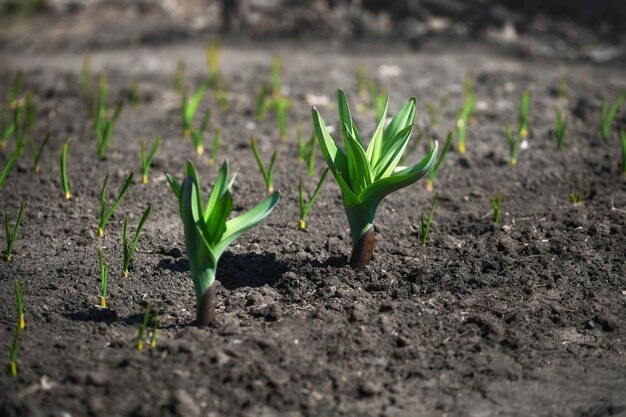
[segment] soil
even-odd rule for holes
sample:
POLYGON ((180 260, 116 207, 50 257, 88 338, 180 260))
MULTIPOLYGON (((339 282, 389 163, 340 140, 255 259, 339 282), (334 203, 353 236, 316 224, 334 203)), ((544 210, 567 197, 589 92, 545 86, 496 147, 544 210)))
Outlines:
MULTIPOLYGON (((210 129, 223 128, 218 160, 227 158, 238 173, 234 187, 235 211, 247 210, 266 195, 249 146, 249 135, 256 134, 265 160, 278 148, 275 188, 282 192, 281 203, 263 223, 237 240, 219 261, 217 319, 208 329, 194 327, 195 307, 178 205, 165 180, 164 172, 182 178, 186 158, 193 160, 207 189, 218 171, 208 165, 209 155, 195 156, 190 140, 181 138, 180 97, 170 81, 178 60, 186 60, 186 82, 196 87, 207 74, 201 41, 92 51, 93 83, 101 70, 108 74, 112 101, 128 100, 130 82, 138 81, 142 103, 124 108, 105 161, 99 161, 88 116, 89 100, 78 81, 84 50, 1 52, 0 96, 4 98, 15 70, 23 68, 25 87, 39 100, 36 139, 51 131, 51 140, 43 154, 41 175, 35 175, 28 152, 19 160, 0 193, 0 211, 15 219, 20 202, 27 204, 12 263, 0 263, 0 349, 8 354, 16 321, 13 280, 17 276, 25 285, 26 330, 22 334, 17 377, 0 376, 0 416, 626 416, 626 239, 626 192, 617 127, 626 125, 625 111, 620 112, 608 143, 599 135, 599 116, 602 97, 614 98, 626 85, 623 66, 522 57, 479 42, 415 51, 393 44, 339 48, 313 42, 306 47, 285 42, 251 44, 224 41, 221 53, 222 74, 230 86, 229 109, 221 112, 210 94, 202 106, 213 110, 210 129), (317 105, 328 124, 336 124, 335 92, 342 85, 357 113, 356 68, 361 62, 390 93, 392 115, 412 94, 418 97, 417 127, 440 139, 455 125, 456 109, 463 100, 463 76, 473 73, 477 98, 476 122, 469 129, 465 156, 452 149, 434 185, 441 194, 426 248, 420 247, 419 216, 429 210, 433 195, 423 181, 389 196, 377 210, 375 259, 363 272, 349 268, 350 238, 337 184, 329 177, 307 221, 307 232, 298 231, 298 176, 305 175, 305 187, 310 193, 315 185, 296 158, 295 123, 310 135, 312 95, 329 97, 331 105, 317 105), (106 228, 104 240, 96 236, 100 188, 106 172, 110 173, 108 205, 130 171, 140 174, 140 140, 162 135, 148 185, 134 184, 106 228), (268 78, 271 56, 277 52, 282 57, 284 91, 294 102, 289 114, 289 140, 280 143, 274 114, 262 122, 255 121, 255 93, 268 78), (528 148, 521 151, 516 168, 509 166, 503 122, 515 123, 521 91, 532 91, 528 148), (146 205, 153 204, 128 278, 121 278, 121 232, 125 214, 133 232, 146 205), (136 350, 137 334, 147 300, 160 314, 157 348, 136 350), (97 248, 102 247, 110 270, 108 304, 115 314, 97 314, 99 279, 97 248), (71 138, 67 164, 74 198, 65 202, 59 178, 58 155, 66 138, 71 138), (566 150, 558 153, 552 131, 557 105, 567 114, 566 150), (440 125, 431 128, 425 107, 445 95, 450 97, 440 125), (501 225, 492 222, 490 199, 503 192, 501 225), (558 98, 560 78, 567 80, 567 98, 558 98), (581 192, 583 204, 572 205, 568 194, 581 192)), ((360 131, 367 137, 376 126, 373 112, 357 114, 360 131)), ((411 163, 425 154, 425 142, 408 158, 411 163)), ((318 151, 316 179, 326 166, 318 151)), ((0 152, 0 166, 4 166, 12 146, 0 152)))

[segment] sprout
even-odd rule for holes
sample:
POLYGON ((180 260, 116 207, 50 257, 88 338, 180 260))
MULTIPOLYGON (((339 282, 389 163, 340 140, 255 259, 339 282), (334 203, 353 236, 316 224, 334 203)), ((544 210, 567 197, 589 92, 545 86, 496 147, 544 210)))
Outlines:
POLYGON ((281 89, 281 60, 279 55, 275 55, 272 57, 271 70, 271 76, 270 78, 272 95, 274 98, 282 96, 281 89))
POLYGON ((602 103, 601 114, 601 134, 604 139, 607 140, 609 139, 611 126, 623 102, 626 98, 626 91, 623 91, 616 99, 610 107, 609 107, 606 99, 604 99, 602 103))
POLYGON ((99 299, 99 307, 103 308, 107 307, 106 301, 107 293, 107 282, 108 268, 103 259, 102 249, 99 247, 98 252, 99 262, 101 278, 101 287, 99 299))
POLYGON ((183 91, 182 100, 182 109, 183 133, 183 137, 189 137, 191 134, 192 124, 193 120, 205 93, 208 87, 208 83, 203 82, 195 93, 192 98, 189 98, 186 91, 183 91))
POLYGON ((180 60, 177 64, 176 70, 172 78, 173 86, 174 90, 181 92, 183 92, 184 88, 185 61, 180 60))
POLYGON ((140 154, 142 170, 142 184, 149 184, 149 171, 153 160, 157 150, 160 145, 161 139, 159 135, 157 135, 152 145, 150 152, 146 155, 145 145, 143 141, 141 143, 141 152, 140 154))
POLYGON ((261 86, 257 94, 256 99, 256 114, 257 120, 262 121, 265 119, 267 106, 267 96, 268 94, 266 86, 261 86))
MULTIPOLYGON (((427 191, 432 191, 434 182, 439 171, 443 165, 450 149, 452 144, 452 132, 449 132, 447 136, 446 141, 442 150, 439 156, 428 173, 426 184, 427 191)), ((431 141, 430 146, 431 150, 436 145, 431 141)))
POLYGON ((200 190, 200 182, 195 169, 191 162, 187 162, 187 174, 182 183, 177 182, 172 176, 166 175, 169 184, 179 202, 180 213, 184 228, 185 240, 192 278, 196 292, 197 324, 202 327, 214 319, 216 288, 214 281, 219 259, 230 243, 242 234, 263 220, 272 210, 279 201, 280 193, 275 192, 251 210, 228 221, 233 205, 233 200, 231 188, 234 178, 229 179, 228 161, 225 161, 221 167, 207 202, 203 205, 200 190))
POLYGON ((430 119, 430 123, 431 127, 435 127, 439 124, 444 111, 448 101, 448 97, 449 96, 445 95, 440 98, 438 105, 436 106, 431 102, 426 102, 426 110, 428 115, 430 119))
POLYGON ((570 193, 569 196, 569 200, 571 201, 573 205, 579 205, 583 202, 583 198, 582 193, 578 192, 574 192, 576 193, 570 193))
POLYGON ((101 191, 100 198, 101 202, 100 207, 100 212, 98 230, 98 237, 104 237, 104 230, 110 218, 114 213, 132 182, 133 176, 134 174, 131 172, 127 178, 120 191, 116 199, 111 207, 108 211, 105 210, 106 190, 109 175, 107 174, 104 181, 101 191))
POLYGON ((439 196, 439 192, 437 192, 434 197, 432 203, 431 208, 428 217, 426 221, 423 212, 421 215, 421 243, 424 248, 426 245, 428 236, 430 229, 432 219, 435 209, 439 196))
POLYGON ((93 122, 92 126, 96 136, 96 142, 98 150, 98 155, 101 160, 105 159, 107 150, 112 138, 113 130, 119 118, 124 107, 124 103, 119 103, 110 118, 107 115, 107 94, 108 88, 106 76, 102 75, 100 79, 96 113, 93 122))
POLYGON ((209 164, 212 168, 215 164, 216 158, 219 145, 221 137, 221 128, 217 128, 214 134, 209 162, 209 164))
POLYGON ((12 230, 9 225, 9 214, 5 212, 5 223, 6 245, 6 255, 5 260, 8 262, 12 262, 12 253, 22 219, 23 211, 25 206, 25 202, 21 202, 20 209, 17 218, 16 222, 12 230))
POLYGON ((140 102, 140 96, 139 92, 138 83, 135 81, 133 81, 130 86, 130 102, 133 107, 139 106, 140 102))
POLYGON ((217 91, 219 87, 219 50, 220 46, 218 41, 214 39, 211 39, 208 44, 206 50, 207 65, 209 70, 210 76, 210 85, 212 90, 217 91))
POLYGON ((25 327, 25 321, 23 307, 24 290, 24 286, 20 284, 16 277, 14 281, 14 286, 16 297, 16 302, 18 317, 18 328, 22 331, 25 327))
POLYGON ((255 158, 264 180, 268 194, 273 192, 273 179, 276 159, 277 157, 277 152, 275 149, 273 152, 268 169, 265 165, 261 158, 257 145, 256 139, 253 135, 251 138, 251 147, 255 158))
POLYGON ((66 200, 71 200, 71 193, 67 173, 67 155, 69 143, 69 138, 62 146, 60 164, 61 180, 64 191, 64 193, 66 200))
POLYGON ((147 302, 142 322, 140 326, 139 331, 137 343, 136 348, 137 346, 137 350, 143 350, 144 334, 149 321, 151 308, 151 303, 147 302))
POLYGON ((153 206, 149 205, 143 214, 141 218, 136 231, 131 246, 128 245, 127 232, 127 224, 129 218, 125 217, 123 225, 123 263, 122 274, 124 277, 128 277, 128 269, 131 262, 138 243, 140 233, 142 229, 145 222, 149 216, 151 212, 152 207, 153 206))
POLYGON ((20 328, 16 327, 12 344, 11 345, 9 357, 9 373, 12 377, 16 377, 18 373, 17 362, 21 332, 20 328))
POLYGON ((8 175, 20 154, 22 150, 23 145, 18 144, 16 148, 11 155, 8 160, 3 170, 0 174, 0 189, 2 188, 5 182, 8 175))
POLYGON ((435 161, 437 150, 437 143, 422 161, 412 167, 401 169, 395 169, 409 140, 415 117, 415 98, 410 99, 400 110, 384 130, 385 117, 381 118, 369 146, 364 150, 362 141, 352 118, 344 91, 340 89, 338 93, 338 104, 340 124, 346 149, 345 152, 338 148, 331 137, 317 109, 313 108, 312 113, 314 127, 323 155, 341 190, 352 237, 352 254, 350 263, 353 268, 358 269, 364 268, 370 261, 373 254, 375 240, 373 226, 378 205, 388 194, 414 183, 426 174, 435 161))
POLYGON ((315 136, 314 132, 309 138, 306 142, 302 134, 301 126, 298 124, 296 127, 297 138, 298 152, 298 156, 297 158, 298 162, 303 162, 308 161, 310 156, 313 151, 311 149, 315 144, 315 136))
POLYGON ((469 118, 473 111, 475 99, 475 96, 470 94, 466 97, 466 101, 464 106, 459 115, 457 122, 457 126, 458 148, 460 154, 464 154, 466 149, 465 144, 466 129, 468 125, 469 118))
POLYGON ((561 112, 559 108, 556 108, 556 117, 555 126, 554 130, 557 141, 557 150, 561 152, 564 148, 564 142, 565 134, 567 126, 567 122, 565 118, 563 118, 561 112))
MULTIPOLYGON (((310 146, 309 151, 307 162, 308 171, 309 177, 313 177, 315 175, 315 171, 314 167, 315 163, 315 159, 316 149, 315 142, 313 141, 310 146)), ((310 139, 314 140, 314 136, 310 139)))
POLYGON ((89 90, 90 84, 90 72, 91 60, 89 55, 85 55, 83 58, 81 72, 81 85, 82 89, 86 91, 89 90))
POLYGON ((504 124, 506 138, 509 145, 510 151, 510 165, 515 166, 517 162, 517 158, 521 145, 523 138, 519 133, 514 137, 508 122, 505 122, 505 126, 504 124))
POLYGON ((291 103, 287 98, 281 97, 281 98, 272 100, 273 106, 276 110, 279 130, 279 136, 281 141, 285 141, 287 136, 287 118, 286 114, 287 110, 291 105, 291 103))
POLYGON ((31 153, 33 157, 34 163, 34 170, 35 174, 39 174, 41 170, 40 165, 40 161, 43 149, 48 142, 50 137, 50 133, 48 133, 37 149, 34 139, 31 138, 30 142, 31 153))
POLYGON ((493 220, 495 224, 500 224, 501 212, 502 196, 502 192, 499 192, 497 196, 491 199, 491 203, 493 216, 493 220))
POLYGON ((204 152, 204 135, 207 129, 209 121, 212 113, 208 110, 202 120, 201 124, 198 130, 191 130, 191 137, 194 144, 197 155, 202 155, 204 152))
POLYGON ((626 130, 622 130, 621 133, 622 154, 622 171, 624 176, 626 177, 626 130))
POLYGON ((299 230, 304 231, 306 228, 306 219, 315 201, 328 172, 330 168, 326 168, 323 173, 319 180, 313 193, 306 205, 304 201, 303 184, 303 180, 300 175, 299 190, 299 201, 300 211, 299 230))
POLYGON ((530 98, 530 94, 526 89, 522 95, 521 99, 520 110, 520 118, 519 135, 523 141, 528 135, 528 118, 530 98))

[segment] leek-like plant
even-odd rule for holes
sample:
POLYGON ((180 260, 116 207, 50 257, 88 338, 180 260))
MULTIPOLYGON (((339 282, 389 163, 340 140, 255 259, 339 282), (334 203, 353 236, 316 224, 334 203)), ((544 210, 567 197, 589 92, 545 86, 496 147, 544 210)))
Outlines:
POLYGON ((197 155, 202 155, 204 152, 204 136, 207 129, 209 121, 211 116, 211 112, 207 111, 204 116, 198 130, 191 129, 191 137, 194 144, 197 155))
POLYGON ((460 154, 464 154, 466 150, 465 144, 466 130, 468 126, 469 117, 470 117, 473 111, 475 99, 475 96, 471 95, 467 95, 464 107, 460 112, 457 121, 457 130, 458 150, 460 154))
POLYGON ((556 110, 556 117, 554 131, 557 142, 557 150, 562 151, 565 145, 564 143, 565 135, 567 127, 567 120, 563 117, 561 112, 558 107, 556 110))
POLYGON ((302 231, 306 230, 306 219, 313 205, 326 178, 329 168, 326 168, 323 173, 318 182, 313 193, 309 199, 309 200, 306 204, 304 200, 303 183, 303 179, 300 175, 299 190, 299 198, 300 214, 299 225, 298 229, 302 231))
POLYGON ((151 166, 155 155, 160 145, 161 139, 159 135, 157 135, 152 145, 150 152, 146 153, 145 143, 142 140, 141 145, 141 150, 140 154, 142 171, 142 184, 147 185, 149 182, 149 171, 151 166))
POLYGON ((151 303, 147 302, 142 322, 140 326, 139 331, 136 348, 141 351, 142 349, 143 351, 144 334, 150 318, 151 307, 151 303))
POLYGON ((493 220, 495 224, 500 224, 501 214, 502 196, 502 192, 499 192, 497 196, 491 199, 491 203, 493 216, 493 220))
POLYGON ((152 210, 152 206, 150 204, 144 212, 140 220, 131 245, 128 244, 127 231, 127 227, 128 219, 129 218, 125 217, 123 225, 123 263, 122 274, 124 277, 128 277, 129 271, 128 270, 138 243, 140 233, 144 225, 152 210))
POLYGON ((67 172, 67 157, 69 142, 69 138, 62 146, 60 162, 61 182, 63 187, 66 200, 71 200, 71 194, 69 182, 67 172))
POLYGON ((215 164, 216 158, 219 145, 221 138, 221 128, 218 127, 215 132, 213 138, 211 152, 209 162, 209 164, 212 168, 215 164))
POLYGON ((427 240, 430 229, 431 223, 439 196, 439 192, 437 192, 434 197, 432 202, 430 211, 427 220, 422 212, 421 217, 421 246, 426 247, 427 240))
MULTIPOLYGON (((438 173, 442 167, 445 161, 451 147, 452 143, 452 132, 449 132, 446 141, 442 150, 432 167, 428 173, 426 184, 427 191, 432 191, 434 183, 438 173)), ((435 146, 432 140, 430 145, 431 149, 435 146)))
POLYGON ((48 142, 50 137, 50 132, 45 137, 41 144, 37 147, 33 138, 32 137, 29 143, 34 163, 34 170, 35 174, 39 174, 41 172, 40 161, 42 153, 44 148, 48 142))
POLYGON ((99 307, 103 308, 107 307, 106 301, 107 295, 107 285, 108 267, 105 263, 103 259, 103 253, 100 247, 98 250, 101 284, 99 300, 99 307))
POLYGON ((2 188, 12 168, 20 154, 22 150, 23 145, 18 144, 16 148, 11 155, 8 160, 5 166, 0 174, 0 189, 2 188))
POLYGON ((505 136, 507 141, 509 145, 510 153, 510 162, 511 166, 515 166, 517 163, 517 159, 523 138, 521 134, 521 129, 518 133, 514 135, 508 122, 505 122, 504 129, 505 127, 505 136))
POLYGON ((23 212, 26 204, 22 201, 19 211, 16 222, 12 229, 10 228, 9 221, 9 214, 5 212, 5 223, 6 245, 6 253, 5 260, 8 262, 12 262, 13 256, 13 250, 17 236, 18 231, 21 224, 23 212))
POLYGON ((110 209, 106 211, 106 191, 109 175, 107 174, 104 181, 101 191, 100 198, 100 212, 98 228, 98 237, 104 237, 104 230, 111 216, 113 215, 132 182, 134 173, 131 172, 124 183, 118 194, 118 195, 110 209))
POLYGON ((193 95, 192 97, 189 97, 186 91, 183 91, 182 100, 182 108, 183 136, 188 138, 191 134, 193 120, 208 87, 208 83, 203 82, 193 95))
POLYGON ((24 286, 20 284, 19 280, 16 277, 14 281, 14 286, 16 297, 16 303, 18 318, 18 328, 21 330, 25 329, 25 319, 23 306, 24 294, 24 286))
POLYGON ((94 119, 93 120, 92 126, 95 133, 98 152, 98 156, 102 160, 106 158, 106 153, 111 141, 114 129, 124 107, 124 103, 119 103, 111 116, 108 116, 107 105, 108 83, 105 75, 103 74, 100 79, 94 119))
POLYGON ((9 376, 16 377, 18 373, 17 358, 19 350, 19 346, 21 334, 21 330, 16 326, 12 344, 10 349, 9 356, 9 376))
POLYGON ((225 161, 221 167, 207 202, 203 205, 200 190, 200 181, 193 165, 187 161, 186 178, 180 183, 171 176, 166 175, 169 184, 179 203, 180 213, 184 228, 184 232, 192 279, 194 284, 196 296, 197 322, 199 326, 207 325, 215 317, 215 306, 216 288, 214 281, 219 259, 230 243, 242 234, 263 220, 272 210, 279 201, 280 193, 275 192, 249 211, 229 220, 233 206, 232 185, 234 178, 229 179, 228 161, 225 161))
POLYGON ((277 152, 278 151, 274 150, 268 167, 265 166, 265 164, 261 158, 261 156, 257 146, 256 138, 253 135, 251 138, 251 148, 266 186, 267 193, 272 193, 274 189, 273 187, 273 183, 275 164, 277 156, 277 152))
POLYGON ((435 161, 438 146, 436 143, 425 158, 414 166, 402 169, 395 169, 406 147, 412 131, 415 118, 415 98, 410 99, 400 110, 385 129, 385 117, 381 117, 377 128, 366 150, 352 118, 344 91, 340 89, 338 93, 338 105, 340 125, 345 147, 345 152, 337 147, 330 135, 325 124, 316 108, 312 110, 313 125, 324 157, 342 192, 343 202, 351 232, 352 246, 351 266, 356 269, 364 268, 372 258, 375 240, 373 227, 378 205, 388 194, 414 183, 426 174, 435 161))
POLYGON ((606 99, 604 99, 602 103, 601 114, 601 134, 604 139, 608 141, 610 134, 611 126, 622 104, 626 98, 626 91, 623 91, 616 99, 610 107, 606 99))
POLYGON ((530 94, 526 89, 522 95, 521 99, 520 108, 519 123, 520 121, 519 130, 519 136, 522 140, 522 141, 526 139, 528 135, 528 120, 530 101, 530 94))

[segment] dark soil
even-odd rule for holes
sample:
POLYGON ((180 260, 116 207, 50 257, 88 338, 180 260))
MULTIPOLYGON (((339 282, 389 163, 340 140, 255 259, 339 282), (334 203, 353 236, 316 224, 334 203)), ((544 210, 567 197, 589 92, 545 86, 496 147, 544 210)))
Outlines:
MULTIPOLYGON (((13 289, 14 276, 25 282, 26 329, 22 335, 18 378, 0 375, 0 416, 16 416, 603 416, 626 415, 626 239, 626 182, 621 174, 621 151, 615 128, 608 143, 599 136, 599 114, 602 97, 614 98, 626 85, 624 67, 521 58, 477 45, 414 52, 394 46, 332 50, 320 45, 226 45, 222 51, 223 75, 230 83, 230 109, 220 112, 212 95, 202 105, 214 109, 210 129, 223 128, 219 159, 227 158, 238 173, 234 188, 236 211, 250 208, 266 194, 247 140, 255 132, 265 159, 278 147, 276 186, 282 193, 281 203, 264 222, 234 243, 220 261, 217 321, 207 329, 194 328, 195 306, 177 203, 164 180, 165 171, 182 178, 186 158, 193 159, 207 192, 217 170, 208 165, 208 155, 195 157, 191 143, 181 138, 180 99, 170 80, 178 59, 187 61, 187 83, 197 86, 207 74, 202 43, 182 43, 169 46, 92 52, 92 71, 107 71, 114 100, 127 98, 130 81, 138 80, 142 104, 124 109, 106 161, 99 161, 88 117, 88 98, 79 85, 82 52, 1 54, 1 97, 5 97, 14 70, 24 69, 26 86, 40 102, 36 139, 50 131, 53 137, 44 152, 41 175, 35 177, 28 152, 18 162, 0 193, 0 212, 8 211, 13 220, 22 201, 27 205, 12 264, 0 263, 0 349, 8 354, 16 319, 13 289), (441 193, 427 248, 419 246, 419 215, 428 211, 433 196, 421 181, 388 197, 378 210, 375 258, 366 270, 356 273, 349 268, 350 236, 335 180, 327 181, 308 220, 308 232, 298 232, 297 180, 307 169, 296 161, 295 125, 300 122, 306 135, 312 131, 308 94, 329 96, 331 105, 318 107, 329 124, 336 124, 335 91, 343 85, 356 110, 356 66, 362 62, 390 92, 392 114, 412 95, 418 96, 418 129, 430 128, 424 104, 448 94, 450 100, 440 125, 429 130, 440 139, 453 127, 467 71, 475 75, 477 99, 476 123, 469 128, 466 156, 452 150, 434 186, 441 193), (283 81, 293 102, 287 143, 279 142, 274 115, 257 124, 254 113, 255 91, 267 80, 272 53, 280 53, 284 67, 283 81), (100 186, 109 171, 109 202, 131 170, 139 174, 140 139, 162 135, 149 186, 133 185, 101 239, 96 238, 100 186), (519 97, 525 88, 532 92, 529 147, 520 153, 518 166, 510 168, 502 124, 509 119, 515 126, 519 97), (122 217, 128 214, 132 232, 148 203, 154 208, 143 232, 129 278, 120 278, 122 217), (161 317, 157 349, 135 350, 136 340, 146 301, 152 301, 161 317), (106 318, 94 313, 99 289, 97 250, 101 246, 111 270, 108 303, 117 315, 106 318), (74 198, 65 202, 59 179, 58 157, 62 143, 70 136, 69 172, 74 198), (557 105, 565 110, 569 123, 564 152, 557 152, 552 130, 557 105), (490 199, 503 191, 503 224, 492 224, 490 199), (397 65, 402 73, 392 78, 377 75, 381 65, 397 65), (561 76, 567 79, 568 97, 561 100, 556 92, 561 76), (583 203, 574 207, 567 196, 582 192, 583 203)), ((374 113, 358 114, 359 129, 365 137, 374 129, 374 113)), ((6 163, 11 146, 0 153, 0 167, 6 163)), ((318 151, 317 177, 326 166, 318 151)), ((615 125, 626 125, 623 109, 615 125)), ((422 146, 408 160, 425 155, 422 146)), ((311 192, 315 182, 307 178, 305 187, 311 192)))

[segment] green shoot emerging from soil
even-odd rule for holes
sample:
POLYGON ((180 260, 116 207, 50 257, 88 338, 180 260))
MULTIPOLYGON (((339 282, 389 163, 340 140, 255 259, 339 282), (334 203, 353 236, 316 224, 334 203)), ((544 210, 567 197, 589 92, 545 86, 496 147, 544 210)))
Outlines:
POLYGON ((464 106, 459 115, 457 122, 457 130, 458 146, 458 150, 460 154, 464 154, 466 149, 465 142, 466 130, 468 126, 468 121, 473 111, 475 99, 474 95, 469 94, 466 98, 466 101, 464 106))
POLYGON ((212 113, 208 110, 202 120, 201 124, 198 130, 191 129, 191 137, 194 144, 197 155, 202 155, 204 152, 204 136, 207 129, 209 121, 212 113))
POLYGON ((99 299, 99 307, 106 308, 107 306, 106 302, 107 292, 107 286, 108 266, 104 263, 102 251, 100 247, 98 250, 99 263, 101 278, 101 287, 99 299))
POLYGON ((554 130, 557 143, 557 150, 562 151, 565 145, 564 140, 567 127, 567 120, 563 117, 561 112, 559 108, 557 108, 556 113, 556 117, 554 130))
POLYGON ((622 104, 626 98, 626 91, 623 91, 617 98, 609 108, 606 98, 602 101, 601 116, 601 134, 604 140, 609 140, 611 126, 622 104))
POLYGON ((300 209, 299 230, 303 231, 306 230, 306 219, 312 207, 325 180, 327 174, 330 168, 326 168, 320 178, 312 195, 307 203, 304 202, 303 181, 302 177, 300 175, 299 188, 299 203, 300 209))
POLYGON ((569 198, 570 202, 575 205, 579 205, 583 202, 583 198, 582 193, 578 192, 574 192, 576 193, 571 193, 569 194, 569 198))
POLYGON ((71 193, 67 173, 67 157, 69 142, 69 138, 62 146, 60 164, 61 180, 64 191, 64 193, 66 200, 71 200, 71 193))
POLYGON ((520 117, 519 136, 524 140, 528 135, 528 117, 530 101, 530 94, 526 89, 522 95, 521 99, 520 108, 520 117))
POLYGON ((626 130, 622 130, 621 133, 622 154, 622 168, 623 176, 626 177, 626 130))
POLYGON ((208 42, 206 51, 207 65, 209 70, 210 78, 209 77, 211 89, 215 91, 219 88, 219 48, 220 46, 218 40, 213 39, 208 42))
POLYGON ((188 137, 191 135, 192 125, 193 120, 208 87, 208 83, 203 82, 195 93, 190 99, 186 91, 183 91, 182 102, 182 109, 183 133, 183 137, 188 137))
POLYGON ((427 240, 430 229, 431 223, 439 196, 439 192, 437 192, 434 197, 432 202, 431 209, 429 213, 427 220, 422 212, 421 216, 421 246, 426 247, 427 240))
POLYGON ((263 220, 272 210, 279 201, 280 193, 275 192, 249 211, 229 220, 233 205, 231 186, 235 178, 229 179, 228 161, 225 161, 221 167, 207 202, 203 205, 200 190, 200 181, 193 165, 188 161, 186 176, 182 183, 177 182, 172 176, 166 175, 169 184, 179 202, 180 213, 184 228, 185 239, 192 279, 195 287, 197 307, 197 324, 202 327, 214 319, 216 288, 214 281, 219 259, 230 243, 263 220))
POLYGON ((426 174, 436 159, 437 143, 422 161, 412 167, 396 170, 397 166, 409 140, 415 119, 415 98, 410 99, 400 110, 385 129, 385 117, 381 117, 377 128, 366 150, 353 120, 344 91, 340 89, 338 93, 338 107, 340 124, 345 146, 345 152, 337 147, 330 135, 317 109, 313 108, 312 115, 315 131, 324 157, 342 192, 343 201, 352 237, 352 254, 350 264, 354 269, 363 269, 370 261, 373 254, 375 240, 373 226, 378 205, 388 194, 414 183, 426 174))
POLYGON ((136 231, 131 246, 128 245, 127 232, 127 224, 129 218, 125 217, 123 225, 123 262, 122 275, 127 278, 129 273, 128 271, 130 263, 131 262, 138 243, 140 233, 144 225, 144 224, 151 212, 152 206, 150 205, 146 209, 141 218, 136 231))
POLYGON ((264 163, 261 158, 257 145, 256 139, 253 135, 251 138, 251 146, 253 153, 262 175, 265 183, 267 192, 272 194, 273 190, 273 179, 276 159, 277 157, 277 152, 278 151, 274 150, 270 161, 269 167, 266 168, 264 163))
POLYGON ((276 55, 272 56, 271 70, 271 74, 270 78, 272 97, 278 97, 282 95, 281 90, 282 86, 281 79, 281 61, 280 56, 276 55))
POLYGON ((142 179, 142 184, 147 185, 149 182, 149 171, 153 160, 157 150, 160 145, 161 139, 159 135, 157 135, 152 145, 150 152, 147 155, 146 152, 145 144, 142 140, 141 145, 141 153, 142 179))
POLYGON ((20 154, 23 148, 23 145, 19 144, 9 158, 5 166, 0 174, 0 189, 2 188, 5 182, 7 177, 20 154))
POLYGON ((16 377, 18 373, 17 363, 17 359, 21 334, 21 330, 16 326, 12 344, 10 349, 9 358, 9 373, 12 377, 16 377))
MULTIPOLYGON (((446 141, 442 150, 439 156, 428 173, 426 184, 427 191, 432 191, 433 189, 434 182, 439 171, 442 167, 444 163, 452 144, 452 132, 449 132, 447 136, 446 141)), ((431 151, 435 145, 435 143, 431 141, 431 146, 431 151)))
POLYGON ((144 335, 150 318, 151 307, 151 303, 147 302, 142 322, 139 329, 138 338, 136 348, 137 346, 137 350, 143 350, 144 335))
POLYGON ((309 160, 312 152, 315 152, 311 149, 315 144, 315 135, 313 134, 309 137, 308 141, 305 141, 302 132, 300 125, 297 125, 296 130, 297 134, 298 156, 297 158, 298 162, 304 162, 309 160))
POLYGON ((107 211, 105 206, 106 198, 106 189, 108 181, 109 175, 107 174, 103 183, 100 196, 100 212, 98 228, 98 237, 104 237, 104 230, 111 216, 113 215, 132 182, 134 173, 130 173, 125 182, 120 190, 118 195, 110 209, 107 211))
POLYGON ((499 224, 500 223, 501 215, 502 193, 503 192, 499 192, 497 196, 491 199, 491 203, 493 216, 493 220, 495 224, 499 224))
POLYGON ((504 126, 506 138, 509 145, 510 151, 510 165, 515 166, 517 162, 517 158, 523 139, 520 133, 514 136, 511 130, 510 126, 507 121, 504 126))
POLYGON ((111 117, 107 116, 107 96, 108 86, 106 77, 103 75, 100 79, 96 113, 93 122, 93 127, 96 137, 96 142, 98 150, 98 155, 100 159, 105 159, 107 150, 112 138, 113 130, 120 116, 124 106, 123 102, 118 104, 111 117))
POLYGON ((439 124, 444 111, 448 101, 448 95, 441 97, 437 106, 436 106, 431 102, 426 102, 426 110, 428 115, 429 115, 431 127, 435 127, 439 124))
POLYGON ((18 317, 18 328, 22 331, 25 327, 25 320, 23 307, 24 291, 24 286, 20 285, 19 281, 16 277, 14 281, 14 286, 16 297, 16 302, 18 317))
POLYGON ((22 219, 25 203, 21 203, 19 211, 16 222, 12 230, 9 225, 9 214, 5 212, 5 222, 6 244, 6 255, 5 259, 7 262, 11 262, 13 257, 12 253, 22 219))
POLYGON ((40 161, 43 149, 48 142, 50 137, 50 132, 45 137, 41 144, 40 144, 38 148, 35 144, 35 140, 31 138, 30 142, 31 153, 33 157, 34 163, 34 170, 35 174, 39 174, 41 172, 40 161))
POLYGON ((219 145, 221 138, 221 128, 217 128, 214 134, 211 151, 209 162, 209 164, 212 168, 215 164, 216 158, 219 145))
POLYGON ((268 94, 266 86, 261 86, 257 94, 256 99, 256 114, 257 120, 262 121, 266 118, 267 103, 267 98, 268 94))

